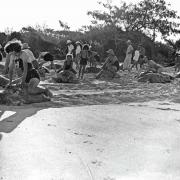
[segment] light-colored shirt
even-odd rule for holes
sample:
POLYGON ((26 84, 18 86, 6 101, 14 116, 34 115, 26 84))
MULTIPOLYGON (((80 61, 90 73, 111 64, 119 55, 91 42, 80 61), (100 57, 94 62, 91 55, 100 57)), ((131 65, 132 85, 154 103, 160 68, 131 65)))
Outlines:
POLYGON ((74 51, 74 47, 71 43, 69 46, 68 44, 68 53, 71 54, 72 54, 73 49, 74 51))
POLYGON ((140 54, 138 50, 137 51, 136 49, 135 54, 133 58, 134 61, 138 61, 139 59, 140 54))
POLYGON ((134 49, 133 49, 132 45, 129 45, 126 52, 126 55, 128 55, 132 54, 134 49))
POLYGON ((81 50, 81 46, 79 44, 76 48, 76 55, 79 54, 80 54, 81 50))

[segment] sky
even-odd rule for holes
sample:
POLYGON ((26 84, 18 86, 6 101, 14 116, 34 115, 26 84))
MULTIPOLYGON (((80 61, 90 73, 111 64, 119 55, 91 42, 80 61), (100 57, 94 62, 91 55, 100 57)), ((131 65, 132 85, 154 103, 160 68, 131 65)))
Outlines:
MULTIPOLYGON (((1 0, 0 17, 1 17, 0 26, 0 31, 4 31, 8 29, 15 31, 19 31, 23 27, 40 25, 46 25, 50 28, 57 30, 61 30, 58 20, 65 22, 71 27, 71 30, 76 30, 82 26, 82 25, 86 25, 90 24, 91 17, 87 16, 87 11, 102 9, 100 5, 97 4, 98 0, 1 0)), ((180 1, 178 0, 167 0, 167 2, 170 2, 172 6, 172 9, 177 10, 179 15, 180 15, 180 1)), ((128 3, 132 2, 134 3, 140 0, 123 0, 128 3)), ((122 0, 111 0, 116 4, 122 0)), ((106 1, 102 0, 100 1, 106 1)))

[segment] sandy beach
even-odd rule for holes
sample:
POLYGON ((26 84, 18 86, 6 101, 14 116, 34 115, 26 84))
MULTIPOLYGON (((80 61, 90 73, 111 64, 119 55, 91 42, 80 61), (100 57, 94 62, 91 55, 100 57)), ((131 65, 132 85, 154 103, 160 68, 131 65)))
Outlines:
POLYGON ((175 180, 180 178, 179 148, 180 134, 179 113, 180 109, 179 86, 179 81, 177 80, 170 84, 159 84, 139 83, 133 78, 134 74, 121 73, 119 78, 114 79, 113 81, 103 80, 94 80, 94 74, 86 74, 85 79, 77 84, 63 84, 53 83, 48 78, 40 84, 47 87, 53 92, 54 96, 51 102, 27 105, 23 106, 1 106, 0 129, 0 179, 3 180, 107 180, 175 180))
POLYGON ((64 180, 92 180, 96 179, 103 180, 116 180, 120 179, 127 180, 168 180, 170 179, 175 180, 180 178, 179 167, 180 169, 179 150, 180 132, 179 117, 180 105, 154 101, 145 103, 133 103, 117 105, 101 105, 77 107, 54 108, 40 109, 36 108, 24 109, 14 109, 4 112, 0 122, 1 139, 0 144, 0 156, 1 160, 0 167, 0 178, 4 180, 25 179, 30 180, 48 180, 52 179, 57 180, 61 179, 64 180))

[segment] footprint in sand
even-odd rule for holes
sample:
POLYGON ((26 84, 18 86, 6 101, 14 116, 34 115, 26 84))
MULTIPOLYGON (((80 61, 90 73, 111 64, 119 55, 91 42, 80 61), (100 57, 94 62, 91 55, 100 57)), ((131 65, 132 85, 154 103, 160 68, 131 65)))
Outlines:
POLYGON ((96 149, 97 151, 102 153, 104 150, 105 149, 96 149))
POLYGON ((50 124, 47 125, 50 127, 56 127, 56 125, 50 124))
POLYGON ((92 161, 91 163, 98 166, 102 166, 102 162, 100 161, 94 160, 96 161, 92 161))
POLYGON ((82 143, 87 144, 94 144, 90 141, 85 141, 82 143))

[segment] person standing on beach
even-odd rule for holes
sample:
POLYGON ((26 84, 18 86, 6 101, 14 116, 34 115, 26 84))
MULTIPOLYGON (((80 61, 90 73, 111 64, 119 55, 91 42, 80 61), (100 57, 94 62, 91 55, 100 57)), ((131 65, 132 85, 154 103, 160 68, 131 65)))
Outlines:
POLYGON ((139 44, 139 51, 140 55, 139 53, 139 58, 138 62, 140 66, 141 69, 142 67, 145 62, 144 57, 145 59, 145 48, 141 45, 143 44, 139 44))
POLYGON ((73 54, 74 56, 74 49, 75 49, 73 44, 71 40, 67 40, 67 49, 66 54, 73 54))
POLYGON ((74 61, 76 65, 76 70, 79 70, 80 54, 81 50, 82 50, 82 46, 80 42, 78 40, 76 43, 75 56, 75 61, 74 61))
POLYGON ((126 52, 126 56, 123 64, 123 70, 127 70, 130 71, 131 69, 131 62, 133 54, 134 49, 133 48, 132 43, 129 39, 127 42, 128 47, 126 52))
POLYGON ((137 71, 138 69, 138 62, 140 54, 139 49, 139 45, 138 47, 134 54, 133 60, 133 64, 131 68, 132 69, 135 65, 137 71))
POLYGON ((89 45, 87 44, 86 43, 83 47, 82 51, 80 53, 80 63, 79 74, 78 78, 79 78, 83 79, 87 63, 90 57, 89 49, 89 45))

